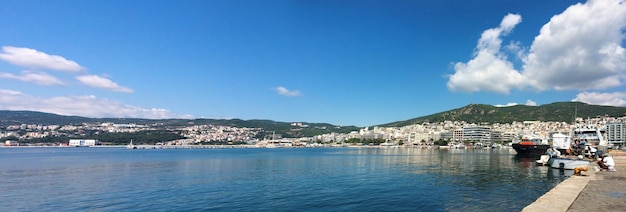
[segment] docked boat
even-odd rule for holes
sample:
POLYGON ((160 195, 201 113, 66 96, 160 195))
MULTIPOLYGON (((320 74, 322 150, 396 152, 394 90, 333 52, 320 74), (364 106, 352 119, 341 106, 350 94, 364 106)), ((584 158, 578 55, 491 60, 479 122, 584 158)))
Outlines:
POLYGON ((593 126, 589 125, 587 126, 583 126, 574 128, 571 133, 571 137, 574 142, 583 142, 583 141, 596 146, 606 146, 607 142, 602 133, 600 128, 593 126))
POLYGON ((589 165, 590 161, 584 159, 578 158, 550 158, 549 162, 547 163, 553 168, 572 170, 577 167, 585 166, 585 167, 589 165))
POLYGON ((576 168, 576 167, 587 166, 591 164, 591 162, 587 160, 579 158, 559 157, 555 157, 551 158, 550 156, 546 155, 541 155, 540 159, 536 161, 538 165, 542 165, 549 166, 553 168, 562 169, 572 170, 576 168))
POLYGON ((514 143, 512 144, 512 148, 516 151, 518 155, 527 156, 539 156, 546 153, 545 152, 550 148, 550 146, 546 140, 536 136, 524 136, 520 142, 514 143))
POLYGON ((132 138, 130 142, 126 147, 128 149, 137 149, 137 146, 133 145, 132 140, 132 138))
POLYGON ((455 142, 449 144, 449 146, 450 149, 465 149, 465 147, 464 143, 461 142, 457 143, 453 143, 455 142))
POLYGON ((561 155, 567 155, 571 146, 571 143, 570 136, 564 134, 558 133, 556 133, 552 135, 552 142, 554 147, 559 151, 561 155))

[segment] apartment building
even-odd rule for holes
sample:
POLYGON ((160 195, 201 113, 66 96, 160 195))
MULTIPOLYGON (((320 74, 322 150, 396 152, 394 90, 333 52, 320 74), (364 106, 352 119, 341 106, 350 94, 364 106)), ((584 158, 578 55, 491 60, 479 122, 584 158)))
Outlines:
POLYGON ((491 127, 485 126, 465 126, 467 127, 463 127, 463 141, 466 142, 474 142, 486 144, 487 143, 491 143, 491 127))
POLYGON ((623 145, 626 140, 626 123, 620 122, 611 122, 613 123, 608 123, 606 126, 606 138, 607 142, 610 146, 612 144, 619 145, 623 145))

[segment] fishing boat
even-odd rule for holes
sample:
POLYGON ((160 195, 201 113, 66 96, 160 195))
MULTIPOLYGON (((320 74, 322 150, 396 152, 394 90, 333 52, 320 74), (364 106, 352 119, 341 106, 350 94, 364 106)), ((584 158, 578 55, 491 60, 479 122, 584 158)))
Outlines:
POLYGON ((512 144, 512 148, 516 151, 518 155, 525 156, 539 156, 546 153, 545 152, 551 147, 548 144, 547 140, 541 138, 537 136, 529 135, 522 137, 521 141, 512 144))

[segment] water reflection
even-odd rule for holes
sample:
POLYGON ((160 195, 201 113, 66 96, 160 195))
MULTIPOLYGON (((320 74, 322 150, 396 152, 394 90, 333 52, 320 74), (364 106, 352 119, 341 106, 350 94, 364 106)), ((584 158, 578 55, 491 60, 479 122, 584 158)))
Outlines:
POLYGON ((507 149, 421 149, 401 148, 379 149, 366 149, 350 150, 349 154, 375 155, 382 157, 375 160, 390 169, 403 169, 407 172, 416 175, 425 176, 430 184, 446 191, 446 199, 455 199, 446 203, 446 210, 456 211, 469 210, 483 211, 488 210, 501 210, 509 204, 517 204, 510 197, 515 197, 519 201, 533 202, 538 197, 537 190, 541 195, 572 174, 567 171, 563 172, 549 167, 536 166, 536 159, 516 156, 514 151, 507 149), (483 208, 475 207, 479 205, 483 208))

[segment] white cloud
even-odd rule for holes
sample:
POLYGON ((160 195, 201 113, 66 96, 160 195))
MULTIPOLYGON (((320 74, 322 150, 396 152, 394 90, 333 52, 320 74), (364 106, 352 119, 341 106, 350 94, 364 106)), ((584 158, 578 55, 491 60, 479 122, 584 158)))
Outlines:
POLYGON ((619 1, 591 0, 584 4, 579 3, 568 8, 562 13, 551 18, 549 22, 543 26, 531 45, 529 54, 524 60, 524 70, 523 74, 535 89, 540 90, 552 89, 557 90, 570 90, 603 89, 618 86, 623 83, 623 75, 626 70, 626 55, 624 49, 621 45, 624 35, 622 29, 626 28, 626 4, 619 1))
POLYGON ((83 84, 92 87, 100 88, 118 92, 122 92, 131 93, 133 92, 133 90, 129 88, 121 86, 114 82, 106 78, 94 75, 81 75, 83 76, 78 76, 75 78, 83 84))
POLYGON ((65 85, 65 83, 55 77, 50 75, 46 73, 40 72, 24 71, 23 70, 22 75, 16 75, 9 73, 0 73, 0 78, 14 79, 19 80, 25 82, 29 82, 41 85, 65 85))
POLYGON ((597 105, 615 106, 619 106, 621 107, 626 105, 626 92, 601 93, 595 92, 582 92, 577 95, 575 99, 571 100, 574 101, 585 102, 585 103, 597 105))
POLYGON ((1 95, 0 96, 0 102, 6 102, 1 100, 5 100, 1 97, 6 97, 22 95, 22 93, 18 91, 4 89, 0 89, 0 94, 3 94, 1 95))
POLYGON ((516 87, 520 88, 523 84, 523 78, 519 72, 515 70, 512 63, 508 61, 506 55, 500 52, 502 42, 501 36, 508 34, 517 24, 521 22, 521 16, 514 14, 508 14, 501 22, 499 27, 486 30, 483 32, 476 48, 475 57, 466 63, 460 62, 454 64, 455 74, 451 75, 447 85, 450 90, 455 91, 475 92, 482 91, 489 91, 506 94, 510 92, 511 87, 516 87))
POLYGON ((56 55, 50 55, 33 49, 8 46, 3 46, 3 51, 0 55, 0 60, 3 60, 12 64, 24 67, 38 69, 47 69, 71 72, 81 72, 86 69, 75 62, 56 55))
POLYGON ((165 109, 147 108, 124 104, 116 101, 96 97, 92 95, 84 96, 60 96, 49 98, 37 97, 28 95, 21 92, 12 90, 0 89, 0 110, 28 110, 52 113, 63 115, 71 115, 98 118, 112 117, 127 118, 143 118, 154 119, 177 118, 194 118, 189 115, 177 115, 165 109))
POLYGON ((625 35, 623 30, 626 26, 626 4, 622 1, 589 0, 589 2, 572 5, 560 14, 553 16, 550 21, 543 26, 528 50, 517 42, 511 42, 505 49, 519 55, 523 63, 520 71, 515 69, 502 50, 500 38, 510 32, 521 19, 518 15, 508 15, 504 17, 499 27, 485 30, 481 36, 477 45, 474 57, 466 63, 459 62, 454 65, 455 74, 449 76, 448 87, 451 91, 473 92, 486 91, 508 94, 511 89, 525 89, 529 88, 537 91, 554 90, 576 90, 603 89, 622 86, 626 78, 626 50, 622 45, 625 35))
POLYGON ((280 95, 292 97, 296 96, 300 96, 303 95, 299 92, 301 91, 295 90, 291 91, 284 87, 280 86, 278 87, 276 87, 275 90, 280 95))
POLYGON ((497 104, 493 106, 497 107, 507 107, 519 105, 518 103, 508 103, 503 105, 501 104, 497 104))
MULTIPOLYGON (((508 103, 504 105, 498 104, 493 106, 497 107, 507 107, 519 105, 519 103, 508 103)), ((528 99, 524 105, 529 106, 535 106, 537 105, 536 102, 533 101, 529 99, 529 101, 528 99)))
MULTIPOLYGON (((46 53, 35 50, 35 49, 6 46, 2 48, 3 52, 0 55, 0 59, 16 65, 31 68, 57 70, 71 72, 77 74, 86 74, 86 69, 75 62, 56 55, 50 55, 46 53)), ((64 85, 64 83, 53 76, 42 72, 28 72, 26 71, 20 76, 8 73, 0 73, 0 78, 5 78, 21 80, 21 81, 34 83, 42 85, 64 85)), ((98 88, 119 92, 133 93, 133 90, 127 87, 121 86, 114 82, 106 78, 94 75, 84 75, 75 77, 79 82, 88 86, 98 88)))

